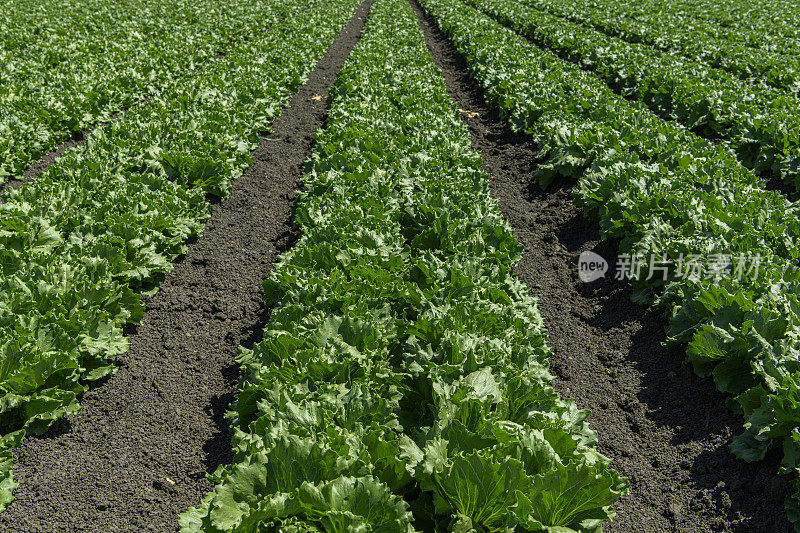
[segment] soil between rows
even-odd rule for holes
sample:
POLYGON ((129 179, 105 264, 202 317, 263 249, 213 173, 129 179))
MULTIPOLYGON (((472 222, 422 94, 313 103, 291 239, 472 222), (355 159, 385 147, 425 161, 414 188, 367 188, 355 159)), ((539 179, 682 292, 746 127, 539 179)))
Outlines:
POLYGON ((792 532, 782 506, 788 490, 785 478, 777 476, 779 457, 776 452, 760 463, 748 464, 734 458, 727 446, 731 436, 741 431, 742 417, 731 413, 711 380, 699 378, 682 362, 685 352, 663 348, 665 321, 658 312, 630 303, 630 285, 608 278, 586 285, 578 279, 577 258, 582 251, 593 250, 614 265, 618 244, 600 241, 598 224, 583 218, 582 211, 571 202, 572 183, 562 179, 543 192, 531 177, 536 168, 537 148, 525 136, 513 134, 496 110, 488 110, 480 86, 470 77, 465 60, 414 0, 409 0, 416 11, 428 45, 472 134, 472 147, 481 153, 486 171, 492 176, 492 191, 526 251, 514 271, 539 299, 539 306, 548 327, 556 389, 593 413, 588 422, 599 434, 599 450, 613 459, 613 467, 631 479, 631 493, 617 504, 618 517, 603 530, 613 533, 672 531, 713 532, 792 532))
POLYGON ((130 333, 131 349, 118 359, 119 372, 84 395, 82 413, 68 418, 42 438, 28 438, 14 454, 14 477, 21 484, 15 493, 17 498, 0 517, 0 532, 96 531, 108 532, 175 531, 178 514, 197 504, 211 488, 204 475, 231 460, 230 435, 223 417, 235 393, 239 370, 234 360, 239 345, 251 346, 258 338, 269 314, 263 302, 262 282, 269 274, 273 262, 296 238, 291 221, 293 199, 317 128, 325 123, 327 94, 346 57, 360 37, 372 2, 366 0, 271 129, 270 140, 263 140, 253 154, 254 164, 234 183, 231 197, 216 206, 202 238, 190 245, 188 254, 176 263, 155 297, 147 299, 145 319, 130 333))

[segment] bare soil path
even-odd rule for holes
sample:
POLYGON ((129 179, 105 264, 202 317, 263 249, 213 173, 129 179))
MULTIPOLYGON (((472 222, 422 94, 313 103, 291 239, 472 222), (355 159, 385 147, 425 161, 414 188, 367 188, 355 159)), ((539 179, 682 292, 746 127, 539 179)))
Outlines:
POLYGON ((234 396, 239 371, 234 359, 239 345, 253 345, 269 314, 263 303, 262 282, 269 274, 273 262, 295 239, 291 221, 293 198, 302 174, 302 164, 309 155, 315 130, 325 122, 327 93, 348 54, 361 35, 372 0, 365 1, 303 86, 273 125, 272 131, 253 153, 254 165, 234 183, 231 197, 216 206, 202 238, 192 245, 163 283, 155 297, 147 300, 145 319, 130 332, 131 349, 118 359, 120 371, 82 397, 83 410, 41 438, 28 438, 15 453, 14 474, 20 486, 15 493, 17 498, 0 517, 0 532, 98 531, 103 532, 176 531, 178 514, 197 504, 212 487, 204 478, 219 465, 230 462, 230 436, 223 416, 234 396))
POLYGON ((472 147, 482 153, 485 169, 493 178, 493 192, 526 251, 515 272, 540 300, 539 305, 547 325, 552 349, 551 369, 557 378, 555 386, 563 396, 575 398, 579 407, 591 409, 590 425, 599 432, 600 451, 613 459, 613 466, 632 481, 632 493, 617 504, 618 517, 603 529, 610 533, 679 532, 791 532, 782 504, 788 491, 785 479, 777 476, 779 457, 775 453, 762 463, 748 464, 734 458, 727 445, 731 436, 741 430, 742 417, 729 412, 712 381, 697 377, 683 362, 684 352, 663 348, 665 321, 658 312, 630 303, 630 286, 610 278, 586 285, 578 279, 577 257, 582 251, 592 250, 611 262, 612 271, 617 253, 616 243, 600 242, 598 224, 584 219, 581 210, 570 201, 573 183, 562 179, 543 192, 532 178, 538 150, 525 136, 514 135, 496 111, 487 109, 482 89, 469 75, 465 60, 415 1, 411 0, 432 54, 472 134, 472 147))

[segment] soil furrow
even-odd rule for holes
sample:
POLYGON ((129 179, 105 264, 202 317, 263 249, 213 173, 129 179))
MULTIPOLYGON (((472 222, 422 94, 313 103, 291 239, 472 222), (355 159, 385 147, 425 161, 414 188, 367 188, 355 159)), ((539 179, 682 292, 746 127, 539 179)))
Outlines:
POLYGON ((443 73, 450 93, 459 106, 472 134, 472 147, 481 152, 486 170, 492 177, 492 191, 526 251, 515 272, 540 299, 540 309, 547 323, 553 355, 550 368, 557 378, 554 385, 564 397, 574 397, 579 407, 591 409, 590 425, 599 433, 601 451, 613 459, 613 466, 631 479, 632 493, 617 504, 618 518, 604 529, 609 532, 673 531, 711 532, 730 531, 791 531, 782 505, 787 492, 786 479, 776 476, 780 458, 774 453, 761 463, 747 464, 734 458, 727 445, 731 436, 741 430, 742 418, 726 409, 723 395, 716 390, 712 381, 699 378, 683 363, 684 351, 663 348, 665 322, 658 312, 630 303, 630 285, 613 279, 617 243, 600 241, 598 224, 584 219, 581 211, 571 202, 572 183, 562 179, 543 192, 532 178, 538 150, 527 137, 513 134, 496 110, 487 109, 480 86, 469 76, 466 62, 431 19, 412 0, 434 60, 443 73), (609 260, 611 272, 603 279, 587 285, 578 279, 577 255, 589 249, 609 260))
POLYGON ((176 531, 178 514, 195 505, 212 489, 204 475, 231 460, 230 437, 224 415, 235 393, 239 370, 234 360, 239 345, 251 346, 258 338, 269 313, 264 307, 262 282, 269 274, 273 262, 295 239, 291 218, 294 192, 299 185, 304 161, 310 153, 314 131, 325 122, 327 94, 347 55, 360 37, 372 1, 366 0, 289 105, 275 121, 269 139, 262 141, 252 155, 255 163, 234 183, 231 197, 215 207, 203 237, 190 245, 188 254, 179 261, 153 298, 146 299, 146 317, 130 332, 131 349, 118 359, 119 372, 83 396, 83 412, 64 421, 42 438, 27 438, 15 453, 14 474, 20 486, 15 493, 17 498, 0 517, 0 532, 98 531, 176 531))

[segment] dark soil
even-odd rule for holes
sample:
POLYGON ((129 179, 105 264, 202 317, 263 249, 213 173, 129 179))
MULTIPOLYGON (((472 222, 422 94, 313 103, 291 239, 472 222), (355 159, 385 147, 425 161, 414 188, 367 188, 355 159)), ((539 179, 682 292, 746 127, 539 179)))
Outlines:
POLYGON ((486 170, 493 178, 492 189, 503 211, 526 250, 515 272, 540 299, 540 308, 548 327, 553 355, 550 368, 557 377, 554 385, 563 396, 574 398, 579 406, 593 411, 589 421, 600 437, 599 449, 613 460, 613 466, 631 480, 632 492, 615 506, 619 516, 604 529, 609 532, 790 532, 783 505, 787 492, 786 478, 778 476, 778 453, 755 465, 737 460, 726 447, 732 435, 740 431, 742 419, 725 408, 724 399, 711 380, 699 378, 682 362, 685 352, 663 348, 665 321, 658 312, 630 303, 630 285, 608 278, 587 285, 578 279, 577 256, 588 249, 608 259, 613 272, 618 245, 600 241, 598 224, 584 219, 581 211, 570 201, 573 183, 562 180, 543 192, 532 178, 537 150, 526 137, 513 134, 495 110, 487 110, 481 88, 469 77, 466 63, 452 45, 412 0, 430 49, 471 132, 473 148, 481 152, 486 170))
POLYGON ((327 93, 350 50, 360 37, 371 2, 366 0, 280 117, 274 122, 270 138, 281 141, 263 141, 253 153, 254 165, 234 183, 231 197, 217 206, 202 238, 190 245, 188 254, 178 262, 155 297, 146 300, 146 318, 130 333, 131 349, 118 359, 119 372, 83 396, 83 413, 69 418, 42 438, 27 438, 15 453, 14 476, 21 483, 14 501, 0 517, 0 532, 98 531, 103 532, 176 531, 178 514, 197 504, 211 488, 205 474, 231 461, 230 436, 223 416, 234 396, 239 371, 234 359, 239 345, 251 346, 258 339, 268 315, 262 296, 262 284, 278 254, 291 245, 296 236, 291 223, 292 201, 313 141, 313 132, 325 122, 327 93))

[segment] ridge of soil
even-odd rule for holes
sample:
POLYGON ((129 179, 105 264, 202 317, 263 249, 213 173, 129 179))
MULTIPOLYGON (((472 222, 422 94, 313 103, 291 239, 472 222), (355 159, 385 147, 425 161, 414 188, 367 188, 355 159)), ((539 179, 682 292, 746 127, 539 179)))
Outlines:
POLYGON ((140 325, 131 328, 129 352, 118 358, 119 372, 84 395, 82 413, 67 418, 41 438, 27 438, 14 453, 14 476, 21 486, 14 492, 17 499, 0 516, 0 532, 96 531, 101 532, 176 531, 178 514, 197 504, 212 488, 204 476, 232 459, 230 436, 224 414, 237 391, 238 367, 234 359, 239 345, 252 346, 258 339, 269 314, 264 304, 262 283, 278 255, 297 239, 291 217, 293 201, 316 129, 324 124, 327 110, 327 94, 344 61, 360 37, 372 2, 365 0, 287 107, 273 123, 269 141, 263 140, 252 154, 254 164, 234 183, 230 198, 215 206, 202 238, 190 244, 188 254, 178 261, 153 298, 145 298, 146 314, 140 325))
POLYGON ((658 311, 631 303, 629 284, 605 278, 587 285, 578 279, 577 257, 584 250, 594 251, 614 265, 619 243, 600 240, 598 223, 583 219, 582 211, 570 201, 573 183, 563 178, 543 192, 533 178, 538 149, 526 136, 514 134, 496 110, 488 110, 481 87, 470 77, 465 60, 415 0, 409 0, 419 19, 429 48, 472 134, 472 147, 481 153, 486 171, 492 176, 492 191, 526 251, 514 271, 536 295, 547 326, 552 349, 551 370, 557 377, 553 384, 563 397, 574 397, 579 407, 592 410, 589 423, 599 434, 599 451, 613 459, 612 466, 631 480, 631 493, 614 505, 619 515, 603 529, 608 532, 674 531, 715 532, 792 532, 783 505, 788 489, 786 479, 777 475, 780 459, 776 451, 760 463, 749 464, 735 458, 727 448, 731 437, 741 431, 742 417, 727 410, 724 395, 717 391, 712 380, 699 378, 683 362, 685 351, 663 347, 665 321, 658 311))

